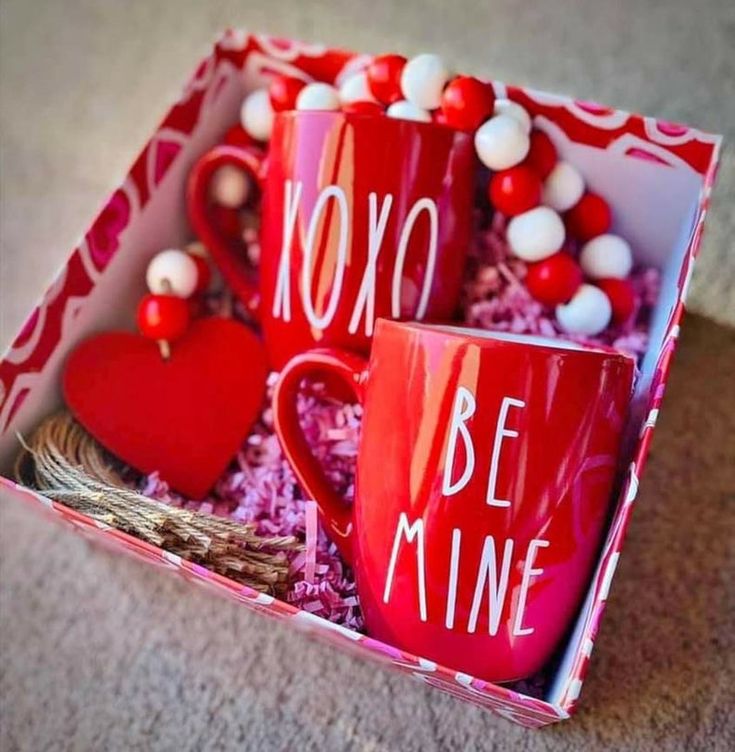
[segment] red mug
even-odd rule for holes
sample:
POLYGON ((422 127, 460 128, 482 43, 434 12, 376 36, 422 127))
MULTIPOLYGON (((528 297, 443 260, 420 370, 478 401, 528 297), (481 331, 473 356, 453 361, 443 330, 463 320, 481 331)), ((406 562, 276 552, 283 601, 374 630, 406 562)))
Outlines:
POLYGON ((293 111, 276 115, 266 165, 259 164, 256 152, 223 145, 202 156, 191 172, 187 202, 192 225, 237 295, 259 317, 272 367, 279 369, 293 355, 315 346, 335 346, 367 352, 376 317, 442 321, 450 319, 457 306, 470 236, 475 157, 471 136, 440 125, 394 119, 381 115, 293 111), (259 280, 246 265, 243 248, 217 230, 210 211, 209 183, 216 169, 228 163, 250 173, 262 189, 259 280))
POLYGON ((504 682, 530 676, 546 665, 575 615, 598 553, 614 482, 622 430, 631 394, 635 361, 620 353, 548 339, 381 320, 377 324, 369 362, 355 354, 331 348, 297 355, 281 373, 274 395, 275 427, 285 453, 304 489, 318 504, 329 534, 354 568, 361 607, 370 636, 486 680, 504 682), (357 463, 354 501, 350 506, 336 494, 310 450, 297 420, 296 396, 302 380, 318 373, 333 374, 351 388, 364 409, 357 463))

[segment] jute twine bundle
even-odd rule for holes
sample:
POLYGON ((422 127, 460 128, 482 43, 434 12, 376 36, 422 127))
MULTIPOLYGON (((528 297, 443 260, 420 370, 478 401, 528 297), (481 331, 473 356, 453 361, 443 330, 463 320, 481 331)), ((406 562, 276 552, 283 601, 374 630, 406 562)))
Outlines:
POLYGON ((119 463, 67 412, 61 412, 44 420, 27 442, 20 438, 23 449, 16 462, 15 473, 20 482, 94 519, 128 533, 262 592, 282 593, 287 585, 288 563, 286 552, 300 550, 303 546, 293 537, 263 537, 256 534, 253 525, 240 524, 228 519, 174 507, 149 498, 128 488, 118 473, 119 463))

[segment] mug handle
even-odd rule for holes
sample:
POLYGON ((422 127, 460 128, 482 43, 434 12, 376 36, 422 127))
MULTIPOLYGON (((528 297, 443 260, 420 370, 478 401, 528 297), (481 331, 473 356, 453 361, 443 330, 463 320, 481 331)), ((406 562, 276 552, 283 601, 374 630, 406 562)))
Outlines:
POLYGON ((273 396, 274 426, 283 450, 301 485, 318 506, 329 534, 347 563, 352 564, 352 507, 336 493, 319 462, 313 454, 301 427, 297 410, 297 398, 302 381, 306 378, 333 377, 345 384, 362 405, 364 401, 368 361, 355 353, 329 348, 311 350, 293 357, 280 373, 273 396))
POLYGON ((210 182, 216 171, 223 166, 230 165, 247 173, 258 190, 262 190, 265 167, 265 160, 261 150, 223 145, 215 147, 202 156, 193 166, 188 179, 186 197, 187 211, 192 228, 207 249, 227 282, 253 315, 258 316, 260 293, 253 269, 248 265, 241 251, 236 246, 214 227, 208 214, 210 182))

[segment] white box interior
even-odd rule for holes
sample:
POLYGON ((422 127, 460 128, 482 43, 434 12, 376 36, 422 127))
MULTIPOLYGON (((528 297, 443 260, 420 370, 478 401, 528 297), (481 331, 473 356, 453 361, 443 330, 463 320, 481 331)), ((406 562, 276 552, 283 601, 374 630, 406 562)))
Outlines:
MULTIPOLYGON (((150 258, 161 248, 178 246, 191 237, 185 215, 184 186, 190 167, 203 152, 218 142, 228 127, 237 121, 241 100, 253 83, 247 75, 225 62, 212 74, 222 78, 222 85, 209 87, 217 93, 207 102, 200 122, 177 156, 145 207, 121 235, 119 248, 88 297, 79 300, 73 316, 66 320, 61 343, 45 365, 38 380, 0 441, 0 472, 9 475, 18 446, 15 432, 28 433, 41 419, 60 406, 59 374, 67 353, 79 342, 94 332, 118 328, 132 329, 136 304, 144 290, 144 270, 150 258)), ((589 187, 604 196, 611 203, 615 220, 614 229, 631 242, 637 260, 662 269, 662 290, 653 317, 649 349, 643 361, 626 435, 637 437, 644 415, 652 376, 668 320, 680 294, 677 285, 683 259, 693 234, 703 179, 686 165, 674 167, 572 142, 551 122, 541 118, 538 124, 549 133, 563 156, 582 171, 589 187)), ((585 613, 591 602, 588 596, 561 657, 545 700, 556 703, 579 645, 585 613)), ((628 457, 624 456, 620 467, 627 467, 628 457)))

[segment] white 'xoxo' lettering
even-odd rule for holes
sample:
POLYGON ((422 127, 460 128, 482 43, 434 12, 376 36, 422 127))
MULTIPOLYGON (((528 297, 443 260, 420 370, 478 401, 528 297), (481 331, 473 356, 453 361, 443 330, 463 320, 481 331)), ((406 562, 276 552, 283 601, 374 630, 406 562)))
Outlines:
MULTIPOLYGON (((320 330, 326 329, 332 322, 337 311, 342 293, 347 260, 350 216, 346 194, 339 185, 329 185, 320 192, 310 218, 304 243, 299 290, 302 307, 310 326, 320 330), (330 200, 336 202, 339 226, 335 267, 329 301, 321 316, 317 313, 312 294, 314 249, 322 216, 330 200)), ((423 319, 427 312, 436 264, 438 241, 438 213, 435 201, 423 196, 412 205, 404 221, 398 241, 391 280, 391 316, 398 319, 401 315, 401 289, 408 247, 418 220, 422 214, 427 214, 429 233, 424 277, 414 317, 419 320, 423 319)), ((364 317, 364 333, 371 337, 374 328, 377 275, 377 264, 394 202, 393 194, 386 194, 379 205, 378 193, 370 192, 368 196, 368 228, 367 257, 348 326, 348 332, 355 335, 364 317)), ((279 260, 272 311, 273 317, 291 321, 291 280, 292 246, 297 224, 297 218, 304 185, 287 179, 285 183, 281 255, 279 260)))

